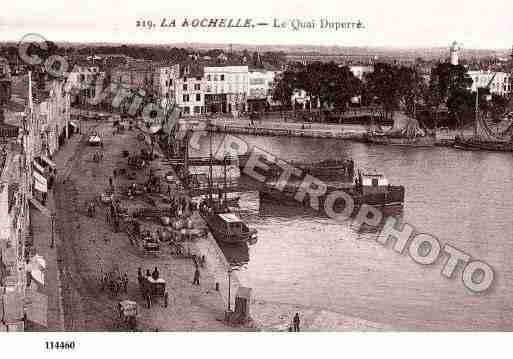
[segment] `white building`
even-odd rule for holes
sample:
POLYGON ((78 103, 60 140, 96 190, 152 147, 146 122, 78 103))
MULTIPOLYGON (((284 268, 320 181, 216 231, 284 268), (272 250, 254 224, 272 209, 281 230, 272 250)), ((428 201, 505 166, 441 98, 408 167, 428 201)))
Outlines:
POLYGON ((247 99, 249 91, 249 70, 248 66, 217 66, 213 67, 204 67, 205 91, 205 102, 206 112, 211 113, 231 113, 235 115, 246 110, 247 106, 247 99))
POLYGON ((472 84, 471 91, 476 91, 477 88, 486 88, 489 84, 490 93, 500 95, 507 95, 511 93, 511 74, 503 72, 483 71, 468 71, 468 75, 472 78, 473 83, 472 84))
POLYGON ((364 80, 366 75, 373 72, 375 67, 371 66, 359 65, 352 65, 354 66, 349 66, 349 70, 352 72, 355 77, 362 81, 364 80))
POLYGON ((249 81, 247 103, 248 101, 248 111, 260 111, 265 109, 268 105, 268 101, 271 97, 275 79, 276 75, 276 71, 260 70, 253 70, 249 72, 249 81))
POLYGON ((73 94, 71 101, 73 104, 78 103, 84 104, 92 99, 96 96, 96 89, 97 85, 101 86, 105 77, 105 72, 101 72, 98 66, 89 66, 75 65, 72 70, 72 71, 67 74, 67 80, 66 82, 67 90, 73 94))
POLYGON ((187 77, 186 76, 179 78, 176 82, 176 93, 175 97, 176 103, 180 110, 182 116, 193 116, 203 114, 205 113, 205 93, 206 81, 201 77, 187 77))
POLYGON ((158 95, 163 98, 170 96, 170 97, 174 95, 173 91, 175 90, 175 82, 179 78, 180 72, 180 64, 175 64, 170 66, 161 66, 156 68, 155 71, 158 78, 158 82, 159 86, 158 95))

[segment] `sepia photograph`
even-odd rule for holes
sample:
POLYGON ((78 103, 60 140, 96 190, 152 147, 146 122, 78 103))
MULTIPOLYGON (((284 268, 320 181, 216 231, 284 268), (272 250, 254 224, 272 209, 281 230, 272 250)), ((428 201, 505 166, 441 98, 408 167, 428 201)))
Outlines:
MULTIPOLYGON (((218 347, 216 336, 202 342, 205 332, 225 333, 223 345, 237 344, 223 355, 245 356, 246 342, 263 351, 267 340, 292 346, 313 344, 319 332, 329 333, 334 343, 352 340, 350 334, 369 333, 362 346, 392 334, 464 332, 463 343, 481 340, 477 332, 512 332, 513 326, 513 3, 506 1, 390 1, 244 2, 96 1, 69 3, 61 0, 6 2, 0 15, 0 333, 0 348, 16 337, 20 346, 27 334, 37 353, 72 352, 86 346, 87 333, 108 333, 130 353, 131 346, 161 346, 168 340, 192 345, 218 347)), ((307 355, 333 355, 333 348, 307 355)), ((382 355, 377 347, 371 356, 382 355)))

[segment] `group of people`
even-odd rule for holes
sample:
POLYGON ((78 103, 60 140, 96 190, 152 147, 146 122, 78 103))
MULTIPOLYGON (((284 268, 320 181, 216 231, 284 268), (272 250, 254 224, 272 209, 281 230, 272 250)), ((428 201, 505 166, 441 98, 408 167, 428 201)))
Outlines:
POLYGON ((93 161, 98 162, 99 162, 103 160, 104 154, 102 151, 98 151, 93 154, 93 161))
POLYGON ((110 273, 106 273, 102 275, 101 282, 101 289, 103 290, 107 287, 113 292, 117 294, 121 289, 126 294, 128 290, 128 275, 126 272, 123 274, 112 272, 110 273))
MULTIPOLYGON (((152 273, 148 268, 146 271, 145 276, 146 278, 150 278, 150 277, 154 280, 158 280, 160 277, 160 273, 157 267, 155 267, 152 273)), ((138 270, 138 281, 140 282, 142 281, 144 277, 143 275, 143 271, 141 267, 139 267, 138 270)))

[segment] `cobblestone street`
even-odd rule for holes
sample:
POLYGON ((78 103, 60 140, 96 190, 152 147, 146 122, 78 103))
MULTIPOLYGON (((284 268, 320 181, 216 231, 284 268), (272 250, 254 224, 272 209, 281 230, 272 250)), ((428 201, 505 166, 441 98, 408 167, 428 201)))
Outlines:
MULTIPOLYGON (((87 216, 85 203, 104 191, 115 168, 127 162, 122 156, 122 151, 138 152, 145 144, 137 138, 137 131, 129 131, 113 136, 111 123, 88 124, 89 128, 99 126, 94 130, 102 135, 104 146, 104 158, 99 164, 91 159, 98 148, 86 146, 87 135, 78 144, 78 136, 67 144, 57 156, 58 178, 54 196, 49 199, 49 207, 55 203, 57 217, 56 226, 56 242, 62 288, 62 306, 64 310, 64 328, 68 331, 93 331, 116 330, 118 317, 117 303, 123 299, 137 300, 139 307, 138 328, 144 330, 174 330, 178 331, 193 330, 231 330, 223 322, 225 304, 219 292, 215 292, 215 281, 208 269, 202 270, 200 286, 192 286, 194 264, 191 259, 176 258, 165 251, 157 257, 145 257, 140 250, 131 244, 125 232, 114 233, 112 227, 106 221, 106 207, 99 207, 93 219, 87 216), (162 278, 166 279, 170 305, 164 309, 162 298, 148 309, 138 287, 137 270, 140 266, 145 271, 158 267, 162 278), (99 279, 102 274, 116 268, 129 275, 128 292, 115 296, 106 291, 102 291, 99 279)), ((50 257, 47 291, 49 296, 49 330, 60 330, 59 317, 59 284, 51 264, 54 260, 50 257)), ((38 226, 40 248, 48 244, 49 229, 45 226, 45 220, 39 218, 34 224, 38 226), (39 229, 46 228, 46 232, 39 229)), ((120 185, 123 180, 118 177, 114 186, 120 185)))

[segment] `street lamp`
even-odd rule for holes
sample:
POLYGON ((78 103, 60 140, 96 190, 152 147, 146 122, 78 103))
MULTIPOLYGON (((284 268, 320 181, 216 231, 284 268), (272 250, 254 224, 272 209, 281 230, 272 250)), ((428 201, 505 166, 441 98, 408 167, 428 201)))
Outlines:
POLYGON ((233 270, 233 269, 231 266, 228 270, 228 312, 230 312, 231 306, 230 307, 231 297, 231 274, 233 270))
POLYGON ((54 229, 55 219, 55 215, 53 212, 51 215, 51 239, 50 248, 54 248, 54 229))

